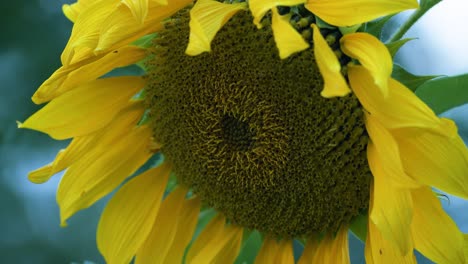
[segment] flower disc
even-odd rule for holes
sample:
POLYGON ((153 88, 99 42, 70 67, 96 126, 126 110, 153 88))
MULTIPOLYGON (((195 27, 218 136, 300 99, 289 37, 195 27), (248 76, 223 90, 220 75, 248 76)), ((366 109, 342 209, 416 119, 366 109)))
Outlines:
POLYGON ((161 151, 173 166, 173 170, 180 182, 191 187, 206 205, 214 208, 225 215, 232 223, 276 236, 292 237, 336 231, 339 227, 350 222, 353 217, 368 207, 369 187, 371 176, 366 157, 367 134, 365 130, 362 110, 356 98, 352 95, 340 98, 327 99, 320 96, 323 81, 310 48, 287 59, 280 60, 270 27, 266 26, 259 30, 252 24, 252 17, 246 12, 237 13, 217 35, 212 44, 212 52, 193 57, 187 56, 185 50, 189 34, 188 13, 181 12, 166 23, 165 28, 154 41, 154 58, 146 63, 149 69, 147 95, 147 104, 151 112, 151 123, 155 140, 162 145, 161 151))

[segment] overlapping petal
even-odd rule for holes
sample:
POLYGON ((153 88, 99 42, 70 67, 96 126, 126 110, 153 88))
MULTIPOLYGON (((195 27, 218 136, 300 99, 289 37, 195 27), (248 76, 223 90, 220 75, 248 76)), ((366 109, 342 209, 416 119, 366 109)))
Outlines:
POLYGON ((130 10, 135 20, 141 24, 143 24, 148 14, 149 5, 148 0, 122 0, 122 3, 127 6, 130 10))
POLYGON ((211 51, 211 42, 217 33, 229 19, 239 11, 247 9, 247 5, 244 3, 228 4, 222 3, 212 0, 199 0, 191 10, 190 13, 190 30, 189 43, 185 53, 191 56, 195 56, 205 52, 211 51))
POLYGON ((292 241, 288 239, 284 239, 280 241, 270 237, 266 237, 260 250, 255 260, 255 264, 266 264, 270 263, 287 264, 294 264, 294 258, 293 254, 292 241))
POLYGON ((18 126, 21 128, 27 128, 37 130, 45 133, 56 139, 65 139, 78 136, 83 136, 93 132, 107 125, 114 117, 117 113, 127 105, 130 98, 143 88, 146 82, 143 78, 135 76, 128 76, 126 77, 116 77, 96 80, 82 85, 68 92, 53 100, 26 120, 26 121, 18 126))
POLYGON ((242 228, 225 224, 226 220, 224 216, 218 214, 203 230, 194 242, 188 252, 186 258, 187 263, 194 264, 210 263, 222 256, 230 256, 237 255, 240 248, 233 245, 237 245, 238 241, 242 239, 242 228))
POLYGON ((91 5, 96 0, 78 0, 77 2, 70 4, 65 4, 62 6, 62 10, 64 14, 70 21, 75 22, 80 13, 91 5))
POLYGON ((313 263, 313 259, 316 252, 318 248, 319 242, 317 239, 313 238, 310 238, 308 239, 303 252, 299 260, 298 264, 306 264, 313 263))
POLYGON ((253 16, 254 16, 254 24, 259 28, 261 28, 261 24, 260 22, 261 20, 265 15, 268 11, 278 6, 293 6, 305 3, 307 1, 305 0, 250 0, 249 3, 249 7, 253 16))
POLYGON ((324 87, 321 93, 322 96, 327 98, 331 97, 340 96, 345 96, 351 92, 348 85, 341 72, 341 66, 336 56, 323 37, 320 32, 317 26, 314 24, 312 25, 313 31, 314 53, 318 66, 323 78, 324 82, 324 87))
POLYGON ((279 51, 280 58, 284 59, 288 57, 294 53, 307 49, 309 45, 304 39, 291 25, 289 21, 291 16, 290 14, 284 16, 280 16, 275 6, 272 10, 272 28, 275 41, 277 47, 279 51))
POLYGON ((411 227, 414 244, 417 250, 436 263, 466 263, 465 257, 464 240, 464 236, 460 231, 453 220, 448 216, 441 206, 440 202, 428 186, 420 189, 412 191, 413 200, 415 204, 413 221, 411 227))
POLYGON ((348 235, 347 228, 343 227, 337 232, 336 236, 330 235, 326 235, 319 245, 314 256, 312 263, 335 263, 350 264, 349 252, 348 245, 348 235))
POLYGON ((97 244, 100 251, 104 257, 107 263, 129 263, 150 232, 159 209, 170 171, 170 166, 165 164, 149 170, 126 183, 111 199, 103 212, 98 226, 97 237, 97 244))
POLYGON ((84 83, 94 80, 115 68, 126 66, 137 62, 144 58, 147 55, 145 50, 137 47, 128 46, 116 50, 110 53, 104 55, 91 58, 69 66, 63 66, 54 72, 51 77, 44 82, 35 93, 32 98, 33 102, 37 104, 47 102, 66 92, 75 88, 84 83))
POLYGON ((412 264, 417 263, 414 255, 412 251, 408 252, 406 255, 402 255, 400 251, 391 243, 384 238, 377 227, 371 220, 368 222, 367 237, 365 244, 365 258, 367 264, 392 264, 396 263, 403 264, 412 264))
POLYGON ((313 13, 328 23, 337 26, 350 26, 370 21, 377 18, 409 9, 417 8, 419 3, 415 0, 381 0, 377 1, 373 0, 308 0, 305 6, 308 9, 313 13))
POLYGON ((342 51, 347 55, 353 58, 358 59, 362 66, 370 72, 373 78, 375 83, 385 97, 389 95, 388 80, 391 76, 393 64, 391 56, 386 46, 375 37, 367 33, 354 33, 343 36, 340 40, 342 51))

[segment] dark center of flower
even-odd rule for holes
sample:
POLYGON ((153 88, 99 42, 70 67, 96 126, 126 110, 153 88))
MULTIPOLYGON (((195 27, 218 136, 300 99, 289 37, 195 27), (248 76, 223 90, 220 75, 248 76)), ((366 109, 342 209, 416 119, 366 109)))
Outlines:
POLYGON ((172 165, 179 182, 191 187, 206 205, 214 208, 225 215, 232 223, 273 235, 289 237, 296 237, 335 231, 341 226, 349 223, 354 216, 368 207, 370 175, 366 157, 367 136, 359 103, 353 95, 340 98, 326 99, 320 96, 323 81, 313 56, 313 50, 309 49, 284 60, 280 60, 269 25, 259 31, 252 23, 252 17, 246 12, 237 13, 217 35, 212 44, 212 52, 193 57, 184 54, 189 34, 189 18, 186 10, 166 22, 166 27, 155 40, 153 51, 154 58, 147 63, 149 83, 147 90, 147 104, 151 112, 151 123, 155 140, 162 144, 161 151, 172 165))

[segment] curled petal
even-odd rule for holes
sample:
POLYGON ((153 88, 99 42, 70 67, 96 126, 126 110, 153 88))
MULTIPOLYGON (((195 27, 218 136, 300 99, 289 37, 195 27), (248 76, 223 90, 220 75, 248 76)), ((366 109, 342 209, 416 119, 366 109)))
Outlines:
POLYGON ((122 3, 128 7, 131 11, 133 15, 134 18, 141 24, 143 24, 148 14, 148 0, 122 0, 122 3))
POLYGON ((231 17, 241 10, 245 10, 247 7, 245 3, 229 4, 220 3, 213 0, 199 0, 191 10, 190 13, 190 33, 188 46, 186 50, 186 54, 193 56, 200 54, 204 52, 211 51, 211 42, 214 38, 216 34, 231 17))
POLYGON ((377 18, 409 9, 417 8, 419 3, 415 0, 381 0, 377 1, 373 0, 308 0, 305 6, 308 9, 313 13, 328 23, 337 26, 350 26, 370 21, 377 18))
POLYGON ((293 6, 305 3, 307 1, 305 0, 250 0, 249 3, 249 7, 253 16, 254 16, 254 24, 259 28, 261 28, 261 24, 260 22, 267 12, 277 6, 293 6))
POLYGON ((340 40, 342 51, 347 55, 358 60, 371 74, 374 80, 375 84, 379 87, 382 94, 387 97, 389 92, 388 81, 391 75, 393 65, 391 56, 385 45, 372 35, 365 33, 354 33, 343 36, 340 40))
POLYGON ((282 60, 288 57, 292 54, 306 49, 310 46, 304 39, 291 25, 289 21, 291 15, 280 16, 276 8, 272 9, 273 14, 272 19, 272 26, 274 38, 279 51, 280 57, 282 60))
POLYGON ((340 96, 345 96, 351 92, 346 81, 341 73, 341 66, 338 59, 321 34, 317 26, 314 24, 312 25, 313 31, 314 51, 314 55, 317 61, 317 64, 322 75, 324 80, 324 87, 321 93, 322 96, 327 98, 331 97, 340 96))

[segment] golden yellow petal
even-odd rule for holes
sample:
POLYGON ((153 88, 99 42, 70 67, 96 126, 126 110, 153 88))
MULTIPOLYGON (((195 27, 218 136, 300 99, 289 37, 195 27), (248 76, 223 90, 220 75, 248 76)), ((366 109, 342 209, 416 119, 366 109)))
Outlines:
POLYGON ((422 102, 416 95, 403 85, 395 80, 391 79, 388 80, 389 92, 388 96, 385 98, 378 87, 374 84, 371 74, 367 70, 361 66, 348 66, 348 74, 351 86, 354 92, 365 109, 378 119, 385 127, 391 129, 407 127, 413 127, 426 128, 440 130, 442 125, 440 120, 429 107, 422 102))
POLYGON ((261 27, 260 21, 269 10, 272 9, 277 6, 293 6, 305 3, 307 1, 305 0, 250 0, 249 3, 249 7, 253 16, 254 16, 254 23, 258 28, 262 28, 261 27))
POLYGON ((420 182, 437 188, 445 192, 468 199, 468 151, 462 139, 458 136, 456 126, 453 121, 443 118, 441 127, 447 131, 451 131, 451 134, 443 135, 427 130, 401 129, 395 134, 398 141, 404 167, 409 176, 420 182))
POLYGON ((165 198, 159 210, 151 231, 149 234, 147 239, 137 253, 135 262, 136 264, 153 263, 168 263, 164 261, 167 257, 170 249, 174 243, 178 243, 181 241, 174 241, 177 232, 178 222, 181 221, 182 211, 184 202, 188 189, 182 187, 178 187, 170 194, 165 198))
POLYGON ((239 236, 243 232, 242 228, 233 226, 226 226, 226 221, 225 217, 221 215, 217 215, 203 230, 192 245, 187 254, 186 262, 192 264, 198 264, 209 263, 217 259, 218 256, 231 256, 234 254, 231 252, 239 249, 232 246, 232 244, 239 236))
POLYGON ((37 130, 48 134, 53 138, 58 140, 85 135, 93 132, 107 125, 121 109, 128 105, 130 98, 143 88, 146 82, 143 78, 135 76, 126 76, 101 79, 89 82, 63 94, 49 103, 30 117, 22 124, 18 127, 37 130))
POLYGON ((148 14, 149 4, 148 5, 148 0, 122 0, 122 3, 127 6, 130 10, 135 20, 141 24, 143 24, 148 14))
POLYGON ((300 258, 298 264, 307 264, 312 263, 315 254, 317 250, 319 245, 319 241, 317 239, 313 238, 310 238, 308 239, 301 257, 300 258))
POLYGON ((75 22, 80 13, 88 7, 94 2, 96 2, 93 0, 81 0, 71 4, 66 4, 62 5, 62 10, 64 14, 70 21, 75 22))
POLYGON ((262 264, 275 263, 276 261, 276 256, 280 249, 280 243, 275 240, 277 239, 269 237, 265 237, 261 248, 257 255, 255 260, 255 264, 262 264))
POLYGON ((362 66, 364 66, 371 74, 375 83, 385 97, 389 95, 388 80, 391 76, 393 64, 391 56, 386 46, 375 37, 367 33, 354 33, 352 34, 347 34, 340 39, 341 47, 342 51, 347 55, 353 58, 358 59, 362 66))
POLYGON ((110 53, 79 62, 79 63, 68 66, 63 66, 53 73, 51 77, 44 82, 35 93, 32 98, 33 102, 37 104, 47 102, 62 94, 79 86, 80 85, 96 79, 115 68, 126 66, 135 63, 139 61, 147 56, 146 50, 136 47, 129 46, 118 49, 110 53))
MULTIPOLYGON (((388 175, 384 170, 382 164, 385 162, 383 158, 377 159, 374 158, 377 162, 369 162, 370 168, 374 177, 373 186, 371 193, 372 206, 369 209, 369 217, 381 232, 385 239, 392 243, 401 255, 407 255, 413 248, 410 229, 410 225, 412 220, 413 204, 410 192, 408 189, 393 187, 389 179, 388 175)), ((370 155, 375 154, 370 152, 370 155)))
POLYGON ((377 118, 370 114, 365 113, 365 121, 366 129, 371 140, 368 145, 368 151, 367 153, 369 166, 375 168, 385 175, 388 179, 388 183, 394 187, 405 188, 417 188, 421 187, 421 183, 418 183, 405 172, 397 142, 389 130, 385 128, 383 124, 381 124, 377 118))
POLYGON ((365 258, 367 264, 392 264, 396 263, 401 264, 413 264, 417 263, 414 255, 412 250, 407 253, 406 255, 402 255, 400 251, 391 243, 384 238, 380 232, 378 228, 372 221, 368 221, 367 238, 365 244, 365 258))
POLYGON ((301 34, 296 31, 290 24, 290 19, 291 15, 280 16, 275 6, 272 10, 272 28, 275 41, 277 47, 279 51, 280 58, 284 59, 288 57, 294 53, 307 49, 309 45, 304 39, 301 34))
POLYGON ((173 243, 167 254, 165 259, 166 263, 182 263, 182 259, 184 255, 185 250, 187 246, 192 239, 196 226, 200 210, 201 202, 197 196, 188 200, 184 201, 183 207, 181 211, 182 213, 177 222, 177 228, 173 243))
POLYGON ((350 26, 370 21, 377 18, 409 9, 417 8, 419 3, 415 0, 378 0, 380 1, 372 0, 308 0, 305 6, 308 9, 313 13, 328 23, 337 26, 350 26))
POLYGON ((142 174, 137 176, 124 185, 112 198, 107 205, 103 212, 98 226, 97 235, 97 244, 100 251, 107 263, 129 263, 140 247, 146 239, 151 230, 160 206, 170 171, 170 168, 166 163, 156 168, 151 169, 142 174))
MULTIPOLYGON (((28 179, 32 182, 38 184, 47 182, 55 173, 53 171, 53 163, 50 163, 42 167, 28 173, 28 179)), ((62 149, 57 156, 60 155, 60 152, 65 151, 63 150, 62 149)))
POLYGON ((94 54, 106 53, 112 50, 128 44, 148 34, 159 31, 163 27, 161 22, 186 6, 193 2, 190 0, 170 0, 167 5, 162 5, 157 1, 150 1, 148 13, 146 18, 142 24, 134 19, 133 13, 126 6, 122 5, 116 8, 116 10, 109 15, 100 27, 99 40, 92 52, 94 54))
POLYGON ((113 190, 127 177, 132 174, 151 157, 152 153, 149 151, 148 147, 151 141, 151 128, 146 126, 136 127, 137 119, 131 125, 125 124, 127 127, 122 126, 130 117, 134 117, 134 112, 141 113, 139 109, 135 110, 132 109, 123 114, 113 123, 108 126, 105 133, 99 138, 94 145, 87 145, 87 154, 82 157, 71 165, 61 180, 57 193, 57 201, 60 207, 62 225, 72 215, 77 211, 88 207, 96 201, 113 190))
POLYGON ((314 24, 312 25, 313 31, 314 53, 318 66, 323 78, 324 82, 324 87, 320 95, 327 98, 338 96, 345 96, 351 92, 346 81, 341 73, 341 66, 338 59, 321 34, 317 26, 314 24))
POLYGON ((218 2, 213 0, 198 0, 190 12, 190 30, 189 43, 185 53, 191 56, 195 56, 202 53, 211 51, 211 42, 217 33, 229 19, 239 11, 247 9, 246 3, 227 4, 218 2))
MULTIPOLYGON (((233 228, 234 227, 229 227, 231 228, 235 231, 236 231, 234 235, 228 242, 221 252, 218 254, 216 256, 211 262, 212 263, 234 263, 236 259, 239 254, 242 242, 243 230, 242 228, 238 227, 233 228)), ((204 263, 202 258, 199 262, 200 264, 204 263)), ((195 259, 193 263, 196 263, 195 259)))
POLYGON ((425 187, 417 190, 412 190, 412 195, 415 206, 413 221, 411 227, 415 248, 425 256, 436 263, 465 263, 464 246, 464 236, 460 231, 455 223, 444 211, 439 201, 429 187, 425 187))
POLYGON ((350 264, 348 244, 348 235, 347 228, 342 227, 334 237, 331 235, 326 235, 324 239, 320 243, 317 249, 313 259, 313 263, 333 263, 350 264))

